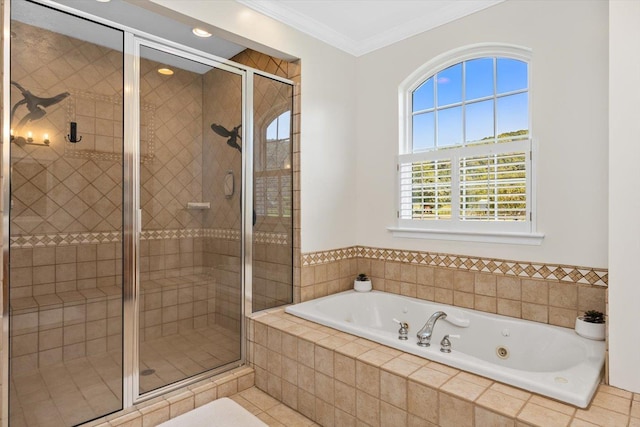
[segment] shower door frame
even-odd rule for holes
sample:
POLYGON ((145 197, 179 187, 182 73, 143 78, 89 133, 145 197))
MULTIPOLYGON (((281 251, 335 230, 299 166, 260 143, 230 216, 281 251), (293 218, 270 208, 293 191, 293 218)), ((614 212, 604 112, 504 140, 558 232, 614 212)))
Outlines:
MULTIPOLYGON (((123 31, 124 37, 123 65, 124 69, 123 87, 124 91, 123 134, 124 145, 123 166, 123 332, 123 382, 122 411, 136 404, 230 369, 230 365, 243 366, 247 361, 247 336, 245 315, 252 313, 253 204, 254 106, 254 75, 260 75, 293 86, 292 80, 275 75, 179 44, 109 20, 48 0, 28 0, 36 3, 123 31), (141 225, 139 207, 139 61, 140 46, 146 46, 240 75, 242 79, 242 165, 241 294, 241 353, 238 361, 187 378, 141 395, 139 391, 139 348, 138 344, 139 284, 139 232, 141 225)), ((10 347, 9 259, 10 241, 9 231, 10 211, 10 126, 10 35, 11 9, 10 0, 1 0, 2 40, 2 164, 0 183, 3 192, 0 198, 0 209, 2 213, 2 363, 2 427, 9 427, 9 375, 10 347)))
MULTIPOLYGON (((124 204, 125 217, 123 282, 124 325, 123 346, 125 350, 123 354, 123 401, 133 404, 153 398, 197 381, 245 364, 246 358, 246 340, 241 339, 240 356, 238 360, 141 394, 139 388, 139 282, 139 237, 142 230, 142 224, 140 204, 140 134, 140 50, 142 46, 239 75, 242 79, 242 140, 253 146, 253 140, 247 135, 249 126, 244 126, 252 117, 252 111, 247 111, 247 83, 249 79, 246 71, 220 62, 220 58, 187 51, 157 39, 125 32, 124 99, 124 169, 125 173, 124 204)), ((247 161, 253 150, 244 149, 248 145, 244 143, 242 156, 242 191, 243 196, 241 217, 242 221, 241 237, 252 233, 251 228, 246 228, 247 204, 253 199, 247 200, 247 184, 247 161)), ((241 270, 241 285, 247 281, 247 260, 252 261, 246 253, 246 238, 241 241, 241 259, 245 265, 241 270)), ((246 337, 244 317, 245 304, 240 304, 241 312, 241 337, 246 337)))

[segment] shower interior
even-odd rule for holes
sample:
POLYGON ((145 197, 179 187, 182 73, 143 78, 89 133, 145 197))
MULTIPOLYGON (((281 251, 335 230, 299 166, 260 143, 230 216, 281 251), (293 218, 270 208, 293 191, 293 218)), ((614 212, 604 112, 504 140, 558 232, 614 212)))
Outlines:
MULTIPOLYGON (((16 19, 11 20, 11 106, 16 108, 12 122, 9 297, 10 323, 9 419, 12 426, 75 425, 122 409, 126 351, 123 341, 130 326, 123 321, 127 265, 133 262, 137 271, 137 379, 140 397, 191 377, 219 372, 242 364, 244 287, 242 176, 243 75, 145 46, 140 47, 139 78, 139 204, 142 225, 137 237, 137 260, 128 259, 123 246, 126 234, 136 232, 125 227, 127 175, 124 170, 126 153, 124 139, 123 50, 80 39, 16 19), (43 97, 69 93, 46 108, 43 117, 30 116, 26 92, 43 97), (214 123, 228 131, 240 129, 235 141, 213 130, 214 123), (169 65, 174 74, 169 76, 157 72, 169 65), (78 142, 74 143, 70 125, 75 122, 78 142)), ((293 92, 291 84, 256 74, 253 79, 254 117, 253 166, 252 293, 253 311, 292 302, 293 214, 291 121, 293 92)), ((231 60, 246 63, 269 57, 246 49, 231 60)), ((108 37, 122 40, 121 32, 116 31, 108 37)))

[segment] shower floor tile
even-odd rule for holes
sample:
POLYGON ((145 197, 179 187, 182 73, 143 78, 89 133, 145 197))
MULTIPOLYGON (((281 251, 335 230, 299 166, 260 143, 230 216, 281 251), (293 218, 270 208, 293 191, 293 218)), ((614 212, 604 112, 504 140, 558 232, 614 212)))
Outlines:
MULTIPOLYGON (((120 409, 122 388, 122 357, 119 351, 74 359, 11 377, 10 397, 11 401, 10 422, 12 427, 72 426, 120 409)), ((140 372, 146 369, 154 369, 153 375, 140 375, 140 392, 143 393, 239 359, 240 355, 240 335, 220 326, 211 326, 192 330, 143 342, 140 346, 140 372)))

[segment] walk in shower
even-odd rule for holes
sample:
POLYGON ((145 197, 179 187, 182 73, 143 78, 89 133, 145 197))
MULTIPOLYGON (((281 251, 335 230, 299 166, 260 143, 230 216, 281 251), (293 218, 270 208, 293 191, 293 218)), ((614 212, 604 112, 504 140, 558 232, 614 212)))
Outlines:
POLYGON ((292 82, 228 60, 248 55, 242 47, 222 58, 173 43, 102 18, 47 1, 14 0, 10 2, 10 67, 3 81, 5 137, 4 151, 5 190, 5 235, 4 328, 9 377, 2 380, 8 395, 9 422, 11 426, 78 425, 197 380, 245 364, 244 313, 292 302, 293 217, 292 82))

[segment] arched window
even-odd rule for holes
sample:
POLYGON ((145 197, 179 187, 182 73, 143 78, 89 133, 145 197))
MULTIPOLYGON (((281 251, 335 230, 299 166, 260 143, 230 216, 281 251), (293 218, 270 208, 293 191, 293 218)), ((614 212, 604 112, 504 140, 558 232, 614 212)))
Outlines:
POLYGON ((292 213, 291 143, 291 110, 283 112, 268 123, 263 135, 260 135, 255 159, 254 204, 258 217, 291 217, 292 213))
POLYGON ((530 50, 499 45, 482 45, 457 50, 435 58, 411 75, 400 87, 401 137, 398 161, 399 188, 398 225, 395 232, 435 232, 441 236, 449 232, 449 238, 459 238, 463 235, 514 233, 521 235, 533 234, 533 151, 530 114, 530 50))

